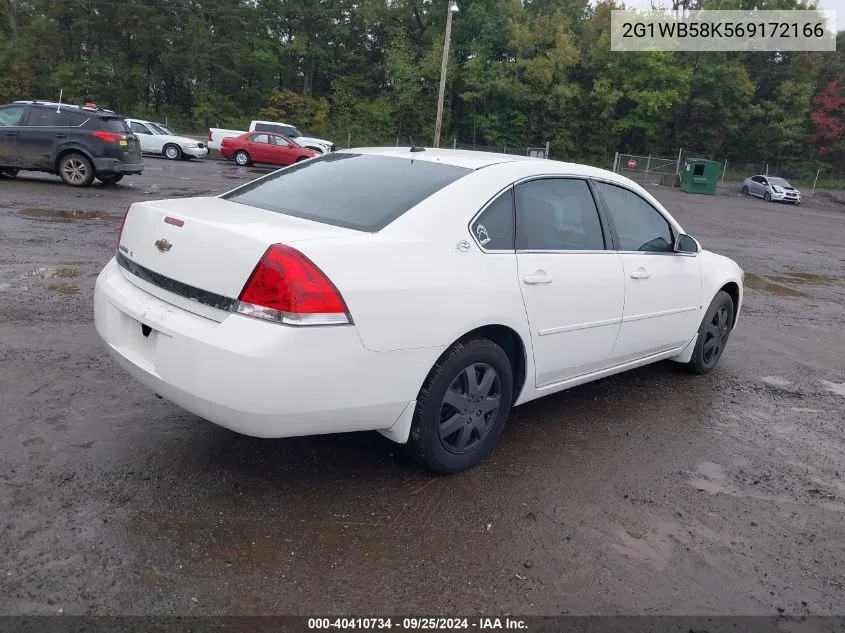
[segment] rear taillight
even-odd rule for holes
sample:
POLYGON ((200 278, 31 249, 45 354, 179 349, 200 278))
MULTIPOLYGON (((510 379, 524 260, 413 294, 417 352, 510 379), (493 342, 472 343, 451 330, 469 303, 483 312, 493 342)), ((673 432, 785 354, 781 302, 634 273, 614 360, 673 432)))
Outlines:
POLYGON ((283 244, 276 244, 269 247, 254 270, 239 296, 235 310, 244 315, 290 325, 340 325, 352 323, 347 307, 339 291, 323 272, 309 259, 297 250, 283 244))
POLYGON ((107 143, 118 143, 123 140, 126 140, 126 136, 122 134, 115 133, 102 131, 96 131, 91 134, 107 143))
POLYGON ((212 133, 210 129, 209 128, 208 135, 208 141, 211 142, 212 140, 212 133))
POLYGON ((125 213, 122 220, 118 236, 118 242, 117 247, 119 251, 123 230, 129 213, 132 207, 130 206, 125 213))

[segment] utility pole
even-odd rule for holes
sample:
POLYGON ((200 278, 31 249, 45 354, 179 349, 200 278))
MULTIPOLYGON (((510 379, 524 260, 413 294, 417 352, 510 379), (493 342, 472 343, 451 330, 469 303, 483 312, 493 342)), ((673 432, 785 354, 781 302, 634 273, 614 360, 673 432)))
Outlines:
POLYGON ((456 0, 450 0, 447 13, 447 18, 443 53, 441 67, 441 73, 438 102, 433 145, 434 148, 439 147, 442 123, 445 94, 445 90, 448 62, 453 14, 458 12, 458 6, 456 0))

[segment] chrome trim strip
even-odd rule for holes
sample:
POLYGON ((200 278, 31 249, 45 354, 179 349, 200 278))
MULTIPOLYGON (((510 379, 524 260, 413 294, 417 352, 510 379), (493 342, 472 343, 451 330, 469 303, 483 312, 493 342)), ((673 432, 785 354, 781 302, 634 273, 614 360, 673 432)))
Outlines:
POLYGON ((693 306, 693 307, 680 308, 658 312, 638 315, 625 317, 622 318, 622 323, 628 323, 647 319, 684 313, 692 311, 699 311, 698 307, 693 306))
POLYGON ((587 329, 619 324, 624 319, 618 318, 587 323, 583 323, 565 326, 554 327, 538 331, 538 335, 542 336, 587 329))

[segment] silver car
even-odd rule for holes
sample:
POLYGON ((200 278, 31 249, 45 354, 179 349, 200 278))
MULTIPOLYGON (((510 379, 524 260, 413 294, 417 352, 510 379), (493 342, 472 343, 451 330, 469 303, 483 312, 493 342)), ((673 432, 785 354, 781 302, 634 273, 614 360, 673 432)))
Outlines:
POLYGON ((801 201, 801 193, 795 188, 785 179, 776 177, 760 175, 756 175, 744 180, 742 188, 742 194, 754 196, 762 198, 767 201, 776 200, 774 201, 789 202, 798 205, 801 201))

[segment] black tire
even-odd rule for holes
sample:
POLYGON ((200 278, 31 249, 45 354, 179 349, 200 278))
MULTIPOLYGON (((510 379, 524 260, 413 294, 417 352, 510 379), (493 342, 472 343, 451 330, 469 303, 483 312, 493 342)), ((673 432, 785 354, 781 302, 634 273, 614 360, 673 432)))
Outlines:
POLYGON ((765 192, 763 197, 766 202, 770 202, 771 200, 771 195, 768 191, 766 192, 765 192))
POLYGON ((76 187, 87 187, 91 185, 95 176, 93 166, 88 158, 79 153, 73 152, 63 155, 58 163, 58 174, 65 184, 76 187))
POLYGON ((732 328, 735 308, 732 297, 725 291, 719 291, 714 298, 707 311, 698 331, 698 337, 691 360, 686 366, 691 373, 698 374, 706 374, 713 370, 720 360, 728 341, 732 328))
POLYGON ((749 195, 749 189, 747 186, 743 186, 741 192, 742 195, 747 196, 749 195))
POLYGON ((97 179, 104 185, 111 185, 115 184, 119 182, 124 178, 124 174, 113 174, 106 176, 97 176, 97 179))
POLYGON ((165 157, 170 160, 181 160, 183 154, 181 148, 177 145, 171 143, 164 146, 162 152, 165 157))
POLYGON ((0 174, 13 178, 17 176, 19 172, 20 171, 16 168, 2 168, 4 169, 0 169, 0 174))
POLYGON ((412 457, 438 473, 445 474, 458 472, 476 465, 492 451, 505 425, 513 398, 513 379, 510 361, 501 347, 487 339, 474 339, 461 343, 457 343, 440 358, 430 372, 418 396, 407 447, 412 457))
POLYGON ((252 161, 250 156, 247 152, 243 150, 238 150, 234 155, 234 160, 236 164, 243 167, 251 165, 252 161))

